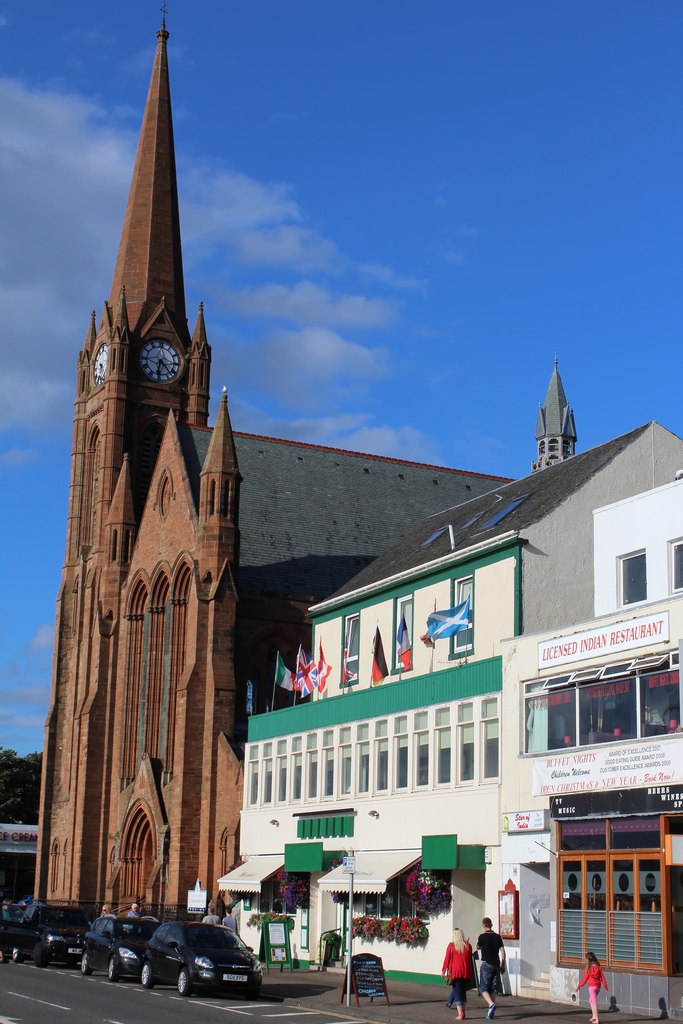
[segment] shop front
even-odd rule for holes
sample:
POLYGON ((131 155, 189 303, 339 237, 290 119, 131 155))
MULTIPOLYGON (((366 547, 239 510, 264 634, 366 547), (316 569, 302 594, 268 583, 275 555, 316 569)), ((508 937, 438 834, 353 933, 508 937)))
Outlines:
POLYGON ((38 825, 0 823, 0 898, 7 898, 15 902, 33 893, 36 863, 38 825))

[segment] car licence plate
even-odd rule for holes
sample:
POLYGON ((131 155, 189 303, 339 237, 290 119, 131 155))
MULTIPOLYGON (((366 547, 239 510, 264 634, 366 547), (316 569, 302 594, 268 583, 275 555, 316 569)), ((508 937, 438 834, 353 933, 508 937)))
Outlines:
POLYGON ((69 947, 67 951, 69 955, 80 955, 83 953, 82 952, 81 948, 77 947, 69 947))
POLYGON ((222 977, 222 981, 227 981, 246 982, 247 980, 246 975, 230 973, 225 973, 222 977))

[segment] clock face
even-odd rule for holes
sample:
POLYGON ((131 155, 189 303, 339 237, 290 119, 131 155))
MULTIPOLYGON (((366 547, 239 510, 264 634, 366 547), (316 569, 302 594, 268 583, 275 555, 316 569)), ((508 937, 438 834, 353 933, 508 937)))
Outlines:
POLYGON ((106 375, 108 362, 108 344, 103 344, 98 348, 93 365, 93 380, 95 385, 99 385, 103 382, 106 375))
POLYGON ((162 383, 171 381, 177 376, 180 366, 180 357, 174 346, 166 340, 160 339, 156 339, 146 342, 142 347, 140 353, 140 363, 143 371, 149 379, 162 383))

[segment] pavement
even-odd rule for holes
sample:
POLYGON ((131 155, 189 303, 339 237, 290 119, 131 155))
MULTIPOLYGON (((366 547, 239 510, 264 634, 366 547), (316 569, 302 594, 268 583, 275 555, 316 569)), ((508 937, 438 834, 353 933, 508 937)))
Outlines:
MULTIPOLYGON (((352 993, 349 1007, 342 997, 344 974, 337 971, 280 971, 271 967, 270 973, 265 972, 261 997, 283 1002, 290 1006, 321 1011, 330 1017, 354 1018, 360 1021, 390 1024, 457 1024, 457 1011, 446 1007, 446 1000, 450 990, 446 987, 387 979, 389 1006, 384 999, 360 997, 358 1007, 352 993)), ((542 1000, 508 995, 499 996, 496 1004, 495 1021, 536 1021, 540 1024, 587 1024, 591 1014, 583 989, 581 1005, 565 1005, 542 1000)), ((608 1008, 607 998, 604 994, 599 1007, 601 1024, 641 1024, 648 1017, 608 1008)), ((484 1021, 487 1007, 475 989, 468 993, 466 1020, 484 1021)))

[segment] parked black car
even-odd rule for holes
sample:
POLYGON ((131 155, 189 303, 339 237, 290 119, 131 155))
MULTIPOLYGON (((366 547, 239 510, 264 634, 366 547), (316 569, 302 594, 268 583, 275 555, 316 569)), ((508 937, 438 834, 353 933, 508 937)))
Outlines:
POLYGON ((83 951, 85 934, 90 926, 90 921, 84 911, 76 907, 54 906, 35 902, 26 910, 25 919, 32 927, 34 939, 33 952, 33 959, 36 966, 45 968, 53 959, 73 965, 80 961, 83 951))
POLYGON ((35 928, 25 920, 24 909, 17 904, 11 904, 0 907, 0 949, 4 956, 10 956, 16 962, 21 962, 26 955, 30 955, 34 948, 36 935, 35 928))
POLYGON ((158 921, 152 918, 118 919, 112 916, 104 916, 97 919, 85 936, 85 946, 81 962, 81 972, 85 975, 90 975, 96 969, 106 970, 109 981, 116 982, 122 975, 140 978, 143 954, 148 942, 158 927, 158 921))
POLYGON ((173 922, 160 926, 149 941, 142 966, 141 980, 144 987, 151 988, 157 982, 176 985, 180 995, 189 996, 195 986, 220 991, 238 992, 251 998, 258 996, 262 982, 262 973, 260 961, 234 932, 221 926, 206 924, 173 922))

